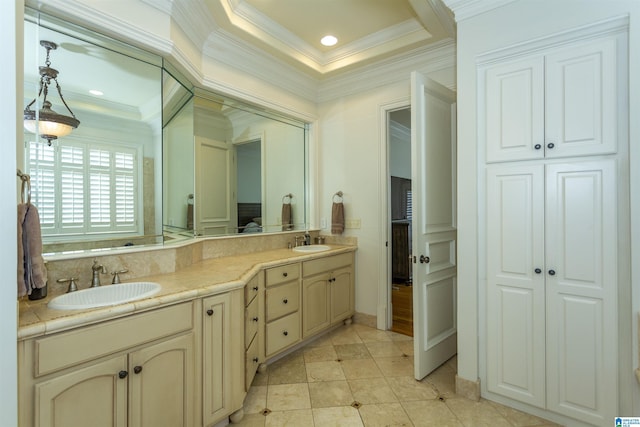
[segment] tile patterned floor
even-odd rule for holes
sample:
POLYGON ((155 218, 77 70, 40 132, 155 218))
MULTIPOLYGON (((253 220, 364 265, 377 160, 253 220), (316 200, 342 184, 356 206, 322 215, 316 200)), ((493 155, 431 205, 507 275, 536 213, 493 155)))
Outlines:
POLYGON ((381 331, 362 325, 354 324, 341 327, 301 349, 270 365, 265 373, 258 373, 245 400, 245 418, 235 426, 266 427, 278 426, 313 427, 336 426, 342 427, 357 426, 519 427, 531 426, 542 427, 559 427, 550 422, 486 400, 477 402, 458 397, 454 393, 454 379, 457 367, 455 356, 420 382, 413 379, 413 338, 388 331, 381 331))

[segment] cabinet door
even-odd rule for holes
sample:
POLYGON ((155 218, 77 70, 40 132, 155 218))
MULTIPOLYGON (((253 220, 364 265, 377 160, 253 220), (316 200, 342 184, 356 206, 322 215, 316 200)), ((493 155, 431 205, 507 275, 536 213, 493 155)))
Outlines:
POLYGON ((303 320, 303 338, 310 336, 330 325, 330 313, 329 298, 330 294, 329 279, 329 274, 326 273, 303 280, 303 306, 302 310, 303 320))
POLYGON ((539 165, 519 167, 496 165, 488 168, 487 176, 487 387, 489 391, 539 407, 544 407, 545 377, 545 328, 543 244, 544 228, 544 166, 539 165))
POLYGON ((354 311, 354 295, 353 272, 353 268, 343 268, 333 272, 330 284, 331 306, 331 323, 335 323, 343 320, 352 315, 354 311))
POLYGON ((617 321, 618 317, 617 306, 617 249, 618 233, 617 220, 616 161, 612 159, 597 161, 547 165, 546 250, 547 312, 547 405, 549 409, 594 425, 607 425, 617 414, 617 321))
POLYGON ((194 426, 194 403, 196 396, 194 387, 195 381, 194 366, 194 333, 190 332, 143 348, 129 354, 129 376, 130 392, 129 427, 154 427, 162 425, 173 426, 194 426))
POLYGON ((544 57, 538 56, 521 61, 495 65, 486 70, 485 90, 486 114, 485 122, 486 154, 488 162, 531 159, 544 157, 544 57))
POLYGON ((616 57, 616 37, 574 45, 546 56, 546 99, 545 136, 547 157, 563 157, 596 154, 616 153, 617 147, 617 109, 619 94, 616 73, 617 68, 616 57), (553 148, 549 149, 549 144, 553 144, 553 148))
POLYGON ((127 360, 125 355, 95 363, 85 368, 75 369, 68 373, 40 383, 35 386, 35 425, 39 427, 78 427, 82 426, 109 427, 123 427, 127 425, 127 377, 119 378, 119 371, 127 372, 127 360))
POLYGON ((225 294, 203 299, 203 311, 204 315, 203 330, 203 400, 204 424, 209 425, 218 421, 230 412, 231 398, 230 382, 231 376, 230 370, 231 354, 230 338, 231 332, 231 311, 230 294, 225 294))

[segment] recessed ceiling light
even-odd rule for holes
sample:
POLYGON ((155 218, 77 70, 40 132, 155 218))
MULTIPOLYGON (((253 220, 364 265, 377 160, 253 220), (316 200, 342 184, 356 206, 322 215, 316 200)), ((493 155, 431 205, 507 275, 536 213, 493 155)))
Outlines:
POLYGON ((102 91, 93 89, 88 91, 90 92, 89 93, 96 96, 101 96, 105 94, 102 91))
POLYGON ((325 46, 333 46, 337 43, 338 39, 335 36, 329 35, 325 36, 321 39, 321 44, 325 46))

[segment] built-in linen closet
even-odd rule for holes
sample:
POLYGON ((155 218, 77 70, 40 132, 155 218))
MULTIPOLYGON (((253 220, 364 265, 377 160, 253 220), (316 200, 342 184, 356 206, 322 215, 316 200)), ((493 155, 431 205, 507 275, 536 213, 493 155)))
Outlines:
POLYGON ((627 21, 619 19, 486 55, 478 65, 479 135, 481 154, 480 183, 485 213, 480 228, 484 236, 480 246, 486 261, 485 316, 486 347, 484 380, 487 394, 507 401, 519 402, 592 425, 609 425, 618 413, 618 289, 629 285, 618 280, 623 257, 627 256, 619 247, 620 236, 628 231, 624 211, 628 183, 626 130, 627 126, 627 21))

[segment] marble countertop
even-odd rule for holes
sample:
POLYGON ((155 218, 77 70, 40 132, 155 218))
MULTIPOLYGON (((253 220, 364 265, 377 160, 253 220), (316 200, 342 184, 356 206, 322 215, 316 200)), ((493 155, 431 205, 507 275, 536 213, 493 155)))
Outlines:
POLYGON ((79 310, 54 310, 47 307, 48 302, 55 296, 51 296, 34 302, 24 297, 19 303, 18 340, 21 340, 54 333, 102 321, 120 317, 162 306, 221 293, 241 288, 261 269, 289 263, 302 261, 355 251, 356 246, 329 245, 331 250, 314 253, 302 253, 287 249, 279 249, 218 258, 206 259, 175 272, 136 278, 136 281, 149 281, 159 283, 162 287, 160 292, 149 298, 134 301, 113 306, 79 310))

